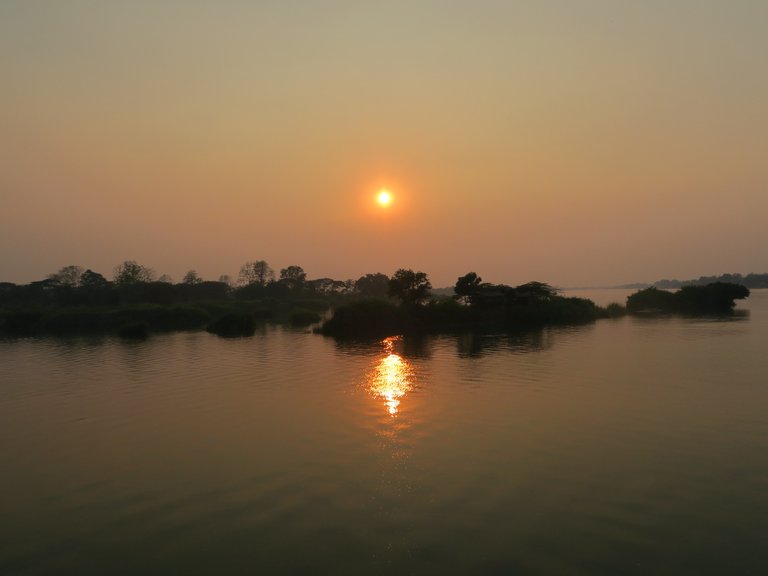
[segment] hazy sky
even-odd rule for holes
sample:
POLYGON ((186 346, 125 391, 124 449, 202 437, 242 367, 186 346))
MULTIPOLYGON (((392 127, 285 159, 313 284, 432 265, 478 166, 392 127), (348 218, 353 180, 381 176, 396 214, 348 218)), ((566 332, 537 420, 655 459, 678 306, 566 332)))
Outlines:
POLYGON ((513 1, 388 0, 218 1, 1 0, 0 5, 0 281, 29 282, 74 263, 110 276, 115 265, 130 258, 179 280, 192 267, 208 280, 237 273, 243 261, 266 259, 275 269, 300 264, 311 277, 356 278, 365 273, 410 268, 426 271, 436 286, 453 285, 457 276, 473 270, 489 281, 517 284, 534 279, 564 286, 608 284, 731 272, 768 272, 768 4, 765 0, 513 1), (373 205, 374 193, 386 185, 396 199, 387 211, 373 205))

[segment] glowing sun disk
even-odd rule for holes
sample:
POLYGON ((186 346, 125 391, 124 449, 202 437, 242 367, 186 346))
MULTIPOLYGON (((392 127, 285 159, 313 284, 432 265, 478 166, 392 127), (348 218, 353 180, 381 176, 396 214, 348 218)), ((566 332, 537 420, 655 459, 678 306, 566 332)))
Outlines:
POLYGON ((377 202, 382 206, 386 206, 390 204, 392 200, 392 195, 388 190, 384 189, 379 192, 377 198, 377 202))

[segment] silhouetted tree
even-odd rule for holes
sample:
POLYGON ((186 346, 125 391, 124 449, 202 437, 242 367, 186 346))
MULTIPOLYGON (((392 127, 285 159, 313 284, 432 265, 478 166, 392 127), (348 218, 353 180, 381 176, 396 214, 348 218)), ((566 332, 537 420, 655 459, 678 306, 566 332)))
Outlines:
POLYGON ((518 286, 514 288, 515 297, 519 299, 521 298, 526 300, 530 303, 545 302, 552 300, 556 296, 558 291, 550 285, 542 282, 533 281, 518 286))
POLYGON ((386 298, 389 290, 389 277, 382 273, 371 273, 360 277, 355 283, 354 291, 361 295, 370 298, 386 298))
POLYGON ((481 288, 482 278, 472 271, 463 276, 458 278, 454 288, 456 299, 466 303, 474 304, 481 288))
POLYGON ((306 273, 300 266, 292 265, 280 270, 280 282, 282 283, 291 290, 297 290, 301 289, 306 279, 306 273))
POLYGON ((115 304, 117 301, 117 294, 112 285, 103 275, 88 269, 80 276, 79 296, 82 302, 91 305, 100 305, 115 304))
POLYGON ((199 284, 203 282, 203 280, 197 273, 194 269, 190 269, 184 276, 182 282, 183 284, 192 285, 199 284))
POLYGON ((429 296, 432 287, 425 272, 415 272, 409 269, 398 269, 389 281, 388 295, 400 299, 403 304, 418 304, 424 302, 429 296))
POLYGON ((114 269, 113 279, 116 285, 127 285, 145 282, 149 282, 153 281, 155 275, 153 270, 147 267, 140 265, 134 261, 125 261, 114 269))
POLYGON ((242 285, 257 285, 263 287, 268 283, 274 280, 274 272, 269 266, 267 262, 263 260, 252 262, 246 262, 241 268, 238 281, 242 285))
POLYGON ((173 284, 173 278, 168 274, 163 274, 158 278, 157 282, 167 284, 173 284))
POLYGON ((87 268, 87 270, 80 276, 80 286, 83 288, 98 289, 107 287, 109 283, 104 276, 87 268))
POLYGON ((218 282, 226 284, 231 287, 233 284, 232 280, 230 276, 226 274, 224 274, 219 276, 218 282))
POLYGON ((69 287, 73 288, 79 286, 83 272, 83 268, 76 265, 63 266, 59 271, 48 276, 48 279, 52 280, 56 285, 69 287))

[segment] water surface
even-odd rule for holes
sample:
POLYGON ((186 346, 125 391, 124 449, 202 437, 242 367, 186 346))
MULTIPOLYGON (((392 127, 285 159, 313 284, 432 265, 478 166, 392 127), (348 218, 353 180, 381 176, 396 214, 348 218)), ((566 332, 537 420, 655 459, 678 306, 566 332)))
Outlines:
POLYGON ((28 339, 0 342, 0 489, 0 574, 760 574, 768 572, 768 416, 768 362, 768 292, 757 290, 732 318, 621 319, 510 336, 471 335, 350 343, 272 327, 252 338, 225 340, 202 332, 159 335, 139 344, 112 339, 28 339))

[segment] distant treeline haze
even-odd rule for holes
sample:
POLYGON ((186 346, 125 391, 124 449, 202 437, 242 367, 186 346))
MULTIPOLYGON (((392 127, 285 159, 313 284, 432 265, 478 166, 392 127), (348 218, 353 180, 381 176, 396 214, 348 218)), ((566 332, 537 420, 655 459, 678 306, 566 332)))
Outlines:
POLYGON ((651 286, 661 289, 676 289, 685 286, 702 286, 713 283, 719 282, 739 284, 751 289, 755 289, 768 288, 768 273, 750 273, 743 275, 739 273, 728 273, 717 276, 701 276, 696 279, 685 280, 669 279, 664 279, 657 281, 650 285, 646 283, 637 283, 622 285, 621 288, 645 288, 651 286))

